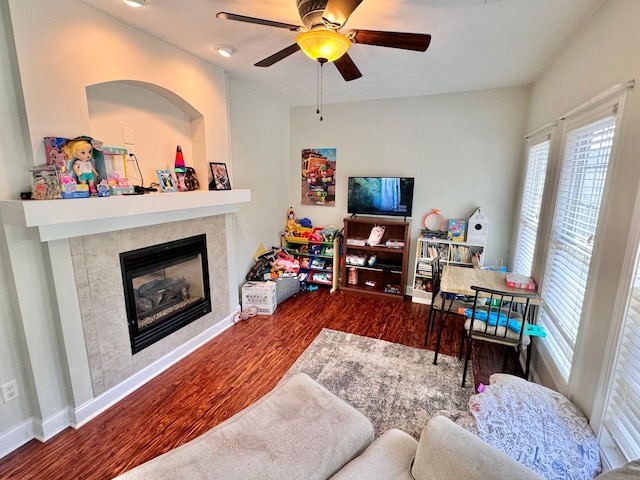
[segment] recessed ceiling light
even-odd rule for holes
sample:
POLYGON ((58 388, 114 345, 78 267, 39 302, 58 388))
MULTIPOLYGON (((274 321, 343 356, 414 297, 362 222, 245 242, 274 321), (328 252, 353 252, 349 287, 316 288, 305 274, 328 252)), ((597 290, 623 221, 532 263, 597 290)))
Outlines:
POLYGON ((122 0, 123 2, 129 6, 137 8, 143 6, 146 2, 146 0, 122 0))
POLYGON ((214 50, 220 55, 227 58, 232 56, 232 55, 236 53, 237 50, 233 47, 228 45, 218 45, 214 47, 214 50))

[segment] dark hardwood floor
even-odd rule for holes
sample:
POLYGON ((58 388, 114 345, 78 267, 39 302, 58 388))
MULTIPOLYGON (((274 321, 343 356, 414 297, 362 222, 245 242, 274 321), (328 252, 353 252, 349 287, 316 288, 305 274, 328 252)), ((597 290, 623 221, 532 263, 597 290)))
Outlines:
MULTIPOLYGON (((256 316, 233 326, 117 404, 79 429, 68 429, 45 443, 34 440, 0 460, 0 479, 86 479, 107 480, 198 436, 250 404, 272 389, 291 365, 323 328, 328 328, 398 343, 414 347, 423 348, 429 306, 412 303, 408 297, 402 302, 339 292, 330 295, 325 288, 315 292, 302 292, 282 303, 272 316, 256 316)), ((489 375, 501 369, 503 350, 477 341, 472 350, 473 371, 476 385, 488 381, 489 375)), ((451 317, 443 331, 441 354, 457 355, 461 325, 459 317, 451 317)), ((522 374, 518 364, 511 357, 507 372, 522 374)), ((427 348, 435 348, 435 331, 430 335, 427 348)))

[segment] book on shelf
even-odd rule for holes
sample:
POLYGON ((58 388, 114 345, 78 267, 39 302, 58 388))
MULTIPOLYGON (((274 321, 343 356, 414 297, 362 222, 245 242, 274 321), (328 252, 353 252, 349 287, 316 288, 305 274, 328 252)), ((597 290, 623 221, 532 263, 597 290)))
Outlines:
POLYGON ((430 262, 423 261, 419 261, 417 267, 417 273, 420 275, 430 276, 432 273, 432 266, 430 262))
POLYGON ((431 258, 429 259, 437 258, 446 259, 447 253, 447 247, 445 244, 444 248, 439 249, 437 245, 425 243, 422 247, 421 257, 426 258, 431 258))

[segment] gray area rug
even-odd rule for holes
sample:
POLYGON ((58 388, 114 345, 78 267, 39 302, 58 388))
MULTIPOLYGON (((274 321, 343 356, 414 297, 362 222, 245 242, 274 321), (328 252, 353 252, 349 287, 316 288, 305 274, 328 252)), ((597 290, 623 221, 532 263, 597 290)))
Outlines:
POLYGON ((305 373, 329 390, 358 409, 372 421, 377 437, 390 428, 399 428, 417 439, 429 419, 442 410, 466 410, 468 398, 474 393, 472 373, 468 372, 467 387, 461 388, 463 365, 457 358, 439 354, 438 365, 433 365, 433 351, 405 346, 389 342, 327 329, 323 329, 287 372, 283 379, 300 372, 305 373))

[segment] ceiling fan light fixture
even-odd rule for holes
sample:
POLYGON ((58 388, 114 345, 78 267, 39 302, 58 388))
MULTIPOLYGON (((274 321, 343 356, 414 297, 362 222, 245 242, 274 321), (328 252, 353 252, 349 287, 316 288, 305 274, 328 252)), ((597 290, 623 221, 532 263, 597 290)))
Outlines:
POLYGON ((218 54, 226 58, 228 58, 235 54, 237 50, 233 47, 228 45, 217 45, 213 48, 218 54))
POLYGON ((338 59, 348 51, 351 45, 351 41, 343 35, 332 30, 319 29, 301 33, 297 36, 296 42, 304 53, 312 59, 321 62, 325 61, 332 62, 338 59))
POLYGON ((146 2, 146 0, 122 0, 125 4, 131 7, 137 8, 143 6, 146 2))

